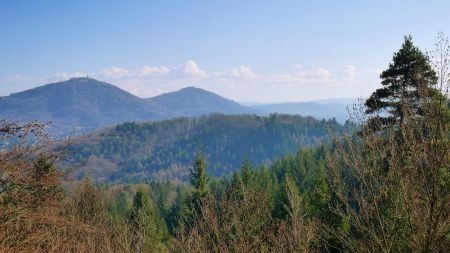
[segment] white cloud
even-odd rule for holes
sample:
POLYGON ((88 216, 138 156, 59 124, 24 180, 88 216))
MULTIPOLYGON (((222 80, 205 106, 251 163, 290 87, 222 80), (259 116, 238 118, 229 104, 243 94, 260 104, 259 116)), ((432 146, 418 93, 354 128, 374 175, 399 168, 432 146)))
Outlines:
POLYGON ((180 69, 183 74, 187 77, 202 78, 206 77, 206 73, 205 71, 200 69, 200 68, 196 62, 192 60, 189 60, 182 64, 182 65, 180 69))
MULTIPOLYGON (((249 66, 238 66, 227 69, 208 72, 204 70, 193 60, 189 60, 177 66, 156 66, 146 65, 133 69, 127 69, 117 66, 103 69, 96 73, 89 73, 89 77, 96 78, 113 84, 132 93, 141 97, 148 97, 157 95, 164 92, 170 92, 188 86, 194 86, 206 89, 239 101, 297 101, 336 97, 356 97, 362 94, 369 94, 379 86, 379 77, 380 69, 357 68, 353 65, 346 65, 332 71, 321 66, 311 67, 295 65, 293 70, 275 73, 269 72, 256 74, 249 66)), ((0 79, 0 94, 5 95, 51 82, 67 80, 73 77, 87 76, 85 72, 75 72, 73 73, 63 73, 47 76, 39 76, 11 75, 0 79)))
POLYGON ((129 75, 129 71, 125 69, 118 67, 114 66, 112 67, 103 69, 101 73, 107 77, 112 78, 121 78, 125 77, 129 75))
POLYGON ((333 79, 330 71, 322 67, 313 67, 315 68, 308 67, 304 67, 298 64, 293 66, 295 70, 293 73, 273 74, 264 76, 262 80, 265 80, 268 85, 275 85, 278 83, 289 85, 302 86, 309 86, 313 84, 328 85, 332 85, 336 84, 336 80, 333 79))
POLYGON ((297 76, 306 79, 328 79, 331 77, 331 73, 327 70, 321 67, 319 67, 311 69, 305 69, 301 67, 300 66, 300 70, 297 72, 297 76))
POLYGON ((215 72, 212 74, 216 77, 221 78, 237 78, 252 79, 256 77, 255 73, 248 67, 244 66, 239 66, 241 67, 229 69, 221 72, 215 72))
POLYGON ((169 73, 170 71, 170 69, 168 67, 164 66, 143 66, 140 71, 139 75, 140 77, 159 76, 163 76, 169 73))
POLYGON ((345 80, 350 81, 354 80, 359 74, 355 66, 351 65, 344 65, 341 70, 340 73, 340 77, 345 80))

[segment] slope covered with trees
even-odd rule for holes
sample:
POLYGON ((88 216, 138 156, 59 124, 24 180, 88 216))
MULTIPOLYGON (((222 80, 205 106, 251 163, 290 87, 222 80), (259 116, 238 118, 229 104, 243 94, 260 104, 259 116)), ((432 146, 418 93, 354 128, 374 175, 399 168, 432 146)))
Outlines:
POLYGON ((144 123, 126 123, 90 134, 77 140, 71 148, 73 152, 73 160, 83 163, 83 171, 89 173, 97 179, 113 181, 141 180, 145 178, 162 179, 187 179, 188 167, 198 152, 203 152, 209 162, 208 173, 215 176, 229 175, 239 167, 242 160, 247 156, 253 164, 261 164, 269 162, 272 158, 285 154, 295 152, 300 147, 311 147, 319 144, 327 138, 327 127, 340 128, 339 124, 334 121, 319 121, 309 117, 282 115, 272 115, 268 117, 263 117, 247 115, 237 116, 217 114, 198 118, 180 118, 167 121, 144 123))

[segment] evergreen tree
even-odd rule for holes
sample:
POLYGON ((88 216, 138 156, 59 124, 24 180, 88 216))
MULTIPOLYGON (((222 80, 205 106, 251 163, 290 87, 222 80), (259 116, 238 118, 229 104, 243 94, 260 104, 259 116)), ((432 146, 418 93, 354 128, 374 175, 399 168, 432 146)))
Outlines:
POLYGON ((296 178, 287 172, 283 175, 284 177, 278 186, 276 198, 276 204, 273 211, 273 216, 280 219, 285 219, 290 218, 291 211, 297 213, 297 209, 301 207, 301 194, 296 182, 296 178))
POLYGON ((294 219, 298 218, 298 215, 301 214, 302 202, 301 195, 300 197, 300 192, 292 176, 288 174, 285 175, 284 188, 285 192, 284 201, 283 205, 288 215, 289 219, 293 220, 294 219))
POLYGON ((208 179, 207 175, 205 171, 207 166, 207 164, 203 155, 199 154, 196 158, 193 164, 193 166, 190 173, 191 183, 194 188, 194 194, 193 192, 194 201, 197 202, 199 201, 208 195, 209 191, 208 186, 208 179))
POLYGON ((128 187, 124 187, 124 189, 119 192, 117 196, 115 196, 114 201, 111 206, 111 212, 110 210, 112 220, 114 224, 119 224, 123 222, 126 222, 127 216, 132 208, 132 203, 133 197, 127 188, 128 187))
POLYGON ((148 196, 143 189, 139 189, 134 196, 133 201, 133 206, 128 215, 132 237, 132 245, 136 252, 158 252, 164 250, 164 243, 163 243, 167 236, 167 228, 162 218, 161 218, 155 205, 148 196))
POLYGON ((255 175, 252 170, 249 159, 245 158, 242 163, 240 171, 238 171, 234 172, 229 185, 230 189, 228 193, 233 195, 239 199, 240 199, 244 198, 244 194, 246 190, 247 192, 251 187, 256 185, 256 180, 255 175))
POLYGON ((207 175, 205 171, 207 166, 204 156, 202 154, 198 154, 194 162, 190 172, 190 178, 191 184, 194 188, 192 194, 188 200, 188 205, 189 211, 184 217, 180 217, 184 220, 189 217, 193 218, 192 217, 196 215, 200 215, 201 211, 201 206, 202 202, 207 196, 209 194, 208 179, 207 175))
POLYGON ((177 229, 185 223, 187 219, 191 214, 191 209, 190 209, 192 205, 190 201, 191 201, 187 192, 183 189, 178 188, 176 191, 177 193, 177 197, 175 200, 175 202, 170 209, 166 217, 166 223, 168 226, 171 234, 175 234, 177 229))
POLYGON ((366 109, 366 113, 370 115, 377 113, 381 113, 369 121, 369 127, 374 127, 373 122, 380 122, 382 127, 390 125, 399 125, 403 123, 405 110, 404 106, 409 104, 414 114, 421 115, 421 98, 434 96, 437 92, 432 88, 437 80, 436 74, 430 64, 428 57, 417 48, 413 43, 411 36, 405 36, 404 41, 400 50, 394 54, 392 62, 386 70, 382 72, 380 76, 383 87, 375 91, 365 103, 366 109))
POLYGON ((252 170, 249 159, 247 158, 245 158, 242 164, 241 169, 241 178, 243 186, 247 188, 252 183, 253 177, 252 170))

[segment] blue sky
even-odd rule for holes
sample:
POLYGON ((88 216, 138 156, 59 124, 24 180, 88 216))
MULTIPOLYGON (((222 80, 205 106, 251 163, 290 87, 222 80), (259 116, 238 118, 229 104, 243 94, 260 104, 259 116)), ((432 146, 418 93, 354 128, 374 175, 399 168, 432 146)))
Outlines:
POLYGON ((378 75, 381 70, 387 67, 394 51, 400 47, 404 34, 411 34, 419 48, 431 49, 437 33, 441 31, 450 36, 450 1, 278 1, 169 1, 35 1, 1 0, 0 5, 0 95, 4 95, 47 83, 85 75, 110 82, 139 96, 147 97, 189 86, 198 86, 239 101, 270 102, 314 100, 328 98, 366 96, 379 85, 378 75))

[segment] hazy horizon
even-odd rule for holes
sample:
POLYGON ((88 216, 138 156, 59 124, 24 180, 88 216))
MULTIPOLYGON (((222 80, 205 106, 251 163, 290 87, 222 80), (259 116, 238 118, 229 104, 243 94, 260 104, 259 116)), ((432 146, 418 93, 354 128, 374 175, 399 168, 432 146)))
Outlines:
MULTIPOLYGON (((322 99, 312 100, 308 100, 286 101, 280 101, 264 102, 244 101, 234 100, 215 92, 213 93, 223 97, 234 101, 246 106, 268 105, 269 104, 279 104, 286 103, 284 104, 295 103, 315 102, 319 103, 323 102, 328 103, 345 103, 346 100, 353 101, 360 98, 358 97, 342 97, 322 99)), ((146 99, 156 97, 165 94, 176 92, 186 88, 197 88, 212 92, 204 88, 199 87, 195 86, 185 86, 177 89, 164 92, 151 96, 147 97, 143 97, 135 94, 132 94, 140 98, 146 99)), ((20 90, 10 93, 6 95, 0 95, 0 99, 2 97, 10 96, 10 95, 26 91, 32 89, 47 85, 48 84, 56 83, 68 81, 73 78, 85 78, 82 76, 78 77, 72 77, 68 79, 44 84, 42 85, 37 85, 28 89, 20 90)), ((113 83, 112 83, 108 83, 119 88, 121 88, 113 83)), ((84 76, 93 79, 95 78, 88 76, 84 76)), ((103 82, 104 81, 96 79, 95 80, 103 82)))

